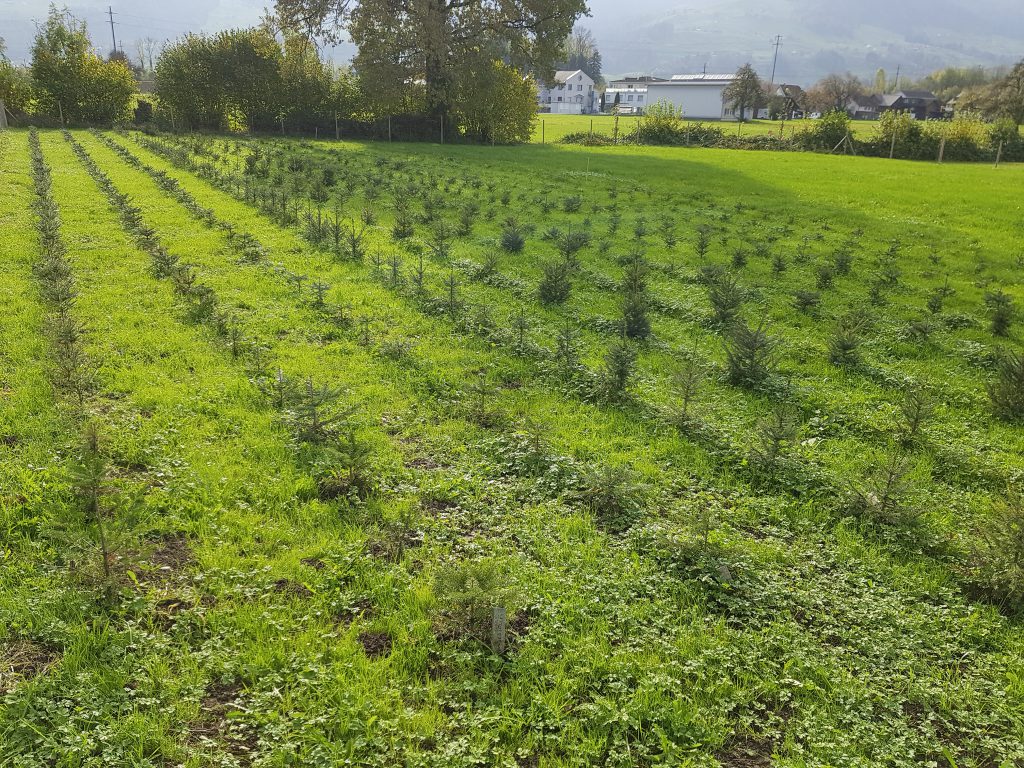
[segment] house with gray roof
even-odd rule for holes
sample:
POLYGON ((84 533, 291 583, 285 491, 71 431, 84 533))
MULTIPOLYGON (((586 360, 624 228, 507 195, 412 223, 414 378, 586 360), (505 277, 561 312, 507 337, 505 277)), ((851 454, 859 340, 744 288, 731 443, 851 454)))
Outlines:
POLYGON ((556 114, 591 114, 597 111, 597 94, 594 80, 582 70, 564 70, 555 72, 551 83, 538 82, 538 111, 556 114))
POLYGON ((847 112, 853 119, 866 120, 878 119, 886 111, 897 111, 910 113, 916 120, 939 119, 943 116, 943 103, 932 92, 923 90, 903 90, 892 93, 864 95, 850 100, 847 105, 847 112))

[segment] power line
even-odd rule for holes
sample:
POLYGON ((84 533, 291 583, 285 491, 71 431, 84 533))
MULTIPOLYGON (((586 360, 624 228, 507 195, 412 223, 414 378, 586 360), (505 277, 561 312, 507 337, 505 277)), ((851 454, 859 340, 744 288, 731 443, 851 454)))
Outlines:
POLYGON ((114 15, 111 6, 108 6, 108 12, 109 20, 111 31, 112 38, 113 52, 118 52, 117 43, 114 30, 114 15))
POLYGON ((181 19, 172 20, 163 18, 159 18, 122 12, 118 12, 118 15, 122 17, 150 22, 164 23, 177 25, 182 23, 181 19))
MULTIPOLYGON (((123 27, 140 30, 145 30, 159 32, 164 32, 175 35, 184 35, 191 31, 196 31, 181 27, 174 29, 162 27, 158 27, 147 24, 138 24, 122 22, 119 21, 118 24, 123 27)), ((203 32, 203 28, 199 28, 199 32, 203 32)))
POLYGON ((117 25, 128 28, 158 32, 162 32, 180 36, 192 32, 202 33, 211 27, 207 24, 192 24, 186 20, 173 20, 128 13, 119 11, 115 14, 118 18, 117 25), (132 19, 126 22, 125 19, 132 19))
POLYGON ((778 55, 778 51, 782 40, 782 35, 777 35, 774 42, 774 48, 775 48, 772 66, 771 81, 771 85, 774 85, 778 55))

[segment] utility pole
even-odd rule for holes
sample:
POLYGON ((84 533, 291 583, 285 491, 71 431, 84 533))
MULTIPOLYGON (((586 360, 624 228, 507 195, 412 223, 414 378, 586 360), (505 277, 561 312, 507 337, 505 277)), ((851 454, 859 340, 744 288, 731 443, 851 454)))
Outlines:
POLYGON ((108 13, 111 31, 113 48, 114 53, 118 50, 117 45, 116 39, 114 31, 114 21, 112 7, 108 5, 108 13))
POLYGON ((899 90, 898 85, 899 87, 900 71, 901 65, 898 65, 895 76, 893 91, 896 92, 899 90))
POLYGON ((775 51, 774 52, 771 79, 770 83, 774 87, 774 80, 776 72, 776 67, 778 56, 778 51, 781 43, 782 37, 781 35, 777 35, 773 43, 775 51))

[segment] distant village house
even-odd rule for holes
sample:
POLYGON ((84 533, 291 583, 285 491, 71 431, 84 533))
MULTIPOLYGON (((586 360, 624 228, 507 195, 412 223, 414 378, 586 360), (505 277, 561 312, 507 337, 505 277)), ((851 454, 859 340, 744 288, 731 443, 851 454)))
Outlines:
POLYGON ((596 111, 597 97, 594 80, 582 70, 564 70, 556 72, 551 83, 538 83, 538 111, 556 114, 591 114, 596 111))
POLYGON ((621 114, 634 114, 641 113, 648 103, 648 86, 653 83, 667 82, 667 79, 650 76, 628 76, 616 80, 610 81, 605 89, 603 107, 604 111, 616 111, 621 114))
POLYGON ((774 119, 786 120, 803 118, 805 116, 804 103, 807 94, 800 86, 791 84, 765 85, 766 102, 757 112, 757 118, 765 120, 774 119))
POLYGON ((936 119, 943 117, 943 104, 931 91, 916 90, 914 91, 902 91, 886 94, 871 94, 852 99, 847 103, 847 112, 853 119, 864 120, 878 119, 882 114, 888 111, 908 112, 917 120, 936 119))

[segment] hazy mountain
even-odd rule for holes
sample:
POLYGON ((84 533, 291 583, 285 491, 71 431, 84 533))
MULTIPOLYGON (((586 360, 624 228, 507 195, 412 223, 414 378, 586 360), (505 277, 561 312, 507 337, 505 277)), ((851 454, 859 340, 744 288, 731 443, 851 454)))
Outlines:
POLYGON ((662 0, 635 0, 627 5, 615 0, 591 0, 592 17, 581 22, 593 30, 603 55, 605 72, 615 74, 638 72, 668 74, 689 71, 732 71, 748 60, 766 77, 771 73, 774 35, 782 35, 776 80, 808 83, 831 71, 851 71, 870 78, 882 66, 892 75, 898 65, 906 76, 918 76, 947 65, 1006 64, 1024 57, 1024 19, 1019 0, 823 0, 739 0, 666 2, 662 0))
MULTIPOLYGON (((669 74, 687 71, 732 71, 748 60, 766 77, 770 74, 774 35, 782 35, 776 80, 809 84, 828 72, 849 70, 870 78, 880 66, 893 74, 897 66, 911 78, 948 65, 1012 63, 1024 56, 1024 17, 1018 0, 751 0, 631 0, 591 0, 592 16, 581 22, 593 30, 603 55, 606 74, 641 73, 669 74)), ((172 39, 187 31, 212 31, 255 24, 272 0, 174 0, 68 0, 72 12, 87 21, 97 50, 106 55, 111 45, 106 12, 108 3, 113 6, 118 41, 130 56, 138 38, 172 39)), ((46 3, 42 0, 0 0, 0 36, 6 38, 11 59, 26 61, 36 22, 46 17, 46 3)), ((351 46, 343 46, 333 54, 338 61, 351 55, 351 46)))

